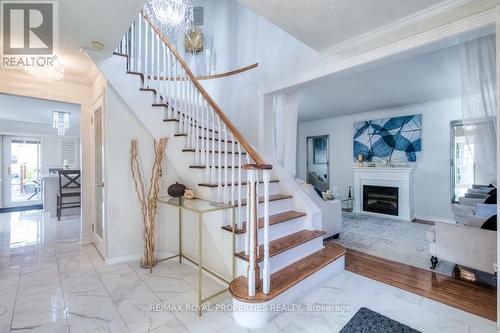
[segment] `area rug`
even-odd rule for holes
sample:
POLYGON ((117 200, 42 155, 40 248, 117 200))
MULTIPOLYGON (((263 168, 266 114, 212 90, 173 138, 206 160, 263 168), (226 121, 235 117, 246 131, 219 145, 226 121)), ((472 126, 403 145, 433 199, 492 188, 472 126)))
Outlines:
POLYGON ((421 332, 411 328, 394 320, 380 314, 369 309, 362 307, 339 333, 421 333, 421 332))
MULTIPOLYGON (((430 264, 429 244, 426 238, 425 233, 433 226, 429 225, 409 222, 354 213, 343 212, 343 224, 339 239, 333 241, 348 248, 372 255, 416 267, 429 270, 430 264)), ((436 269, 436 271, 446 275, 451 276, 454 267, 453 263, 440 260, 436 269)))

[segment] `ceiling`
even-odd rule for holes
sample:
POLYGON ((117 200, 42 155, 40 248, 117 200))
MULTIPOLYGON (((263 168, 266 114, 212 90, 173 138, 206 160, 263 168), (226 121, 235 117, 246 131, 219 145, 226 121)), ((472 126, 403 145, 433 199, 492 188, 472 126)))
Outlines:
POLYGON ((330 75, 310 82, 302 87, 299 91, 299 122, 321 119, 349 114, 390 108, 426 102, 458 96, 461 88, 460 61, 459 45, 454 45, 417 55, 376 66, 372 64, 370 68, 350 74, 338 75, 330 75))
POLYGON ((70 126, 79 126, 80 122, 80 105, 59 102, 19 96, 4 94, 0 94, 0 120, 4 119, 27 122, 46 124, 52 124, 52 111, 62 111, 70 113, 70 126))
POLYGON ((82 0, 78 1, 72 0, 59 1, 59 50, 58 55, 65 68, 65 75, 86 78, 89 74, 92 67, 92 62, 83 54, 79 51, 83 47, 90 47, 90 43, 95 40, 103 42, 107 48, 103 51, 111 53, 124 33, 130 26, 134 19, 146 2, 146 0, 82 0))
POLYGON ((372 30, 378 28, 432 6, 448 0, 309 0, 238 0, 243 4, 315 50, 321 51, 372 30))

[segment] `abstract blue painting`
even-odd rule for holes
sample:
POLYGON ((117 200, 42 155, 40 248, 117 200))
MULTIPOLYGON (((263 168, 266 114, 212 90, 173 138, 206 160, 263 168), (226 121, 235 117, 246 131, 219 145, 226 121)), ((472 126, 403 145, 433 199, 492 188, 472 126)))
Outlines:
POLYGON ((358 122, 354 123, 353 148, 353 157, 356 162, 359 154, 363 155, 363 161, 374 162, 378 162, 385 159, 389 162, 416 162, 420 155, 422 150, 421 135, 422 137, 422 114, 358 122))

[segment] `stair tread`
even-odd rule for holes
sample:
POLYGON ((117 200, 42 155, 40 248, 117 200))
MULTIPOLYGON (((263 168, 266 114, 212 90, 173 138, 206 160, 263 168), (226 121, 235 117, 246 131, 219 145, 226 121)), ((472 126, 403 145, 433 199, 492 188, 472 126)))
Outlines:
MULTIPOLYGON (((205 165, 190 165, 189 168, 202 169, 208 168, 207 167, 206 165, 205 165)), ((234 166, 228 165, 227 168, 240 168, 240 166, 234 166)), ((217 166, 214 166, 215 168, 219 168, 218 164, 217 166)), ((208 166, 208 167, 212 167, 213 166, 208 166)), ((225 166, 221 167, 224 168, 224 167, 225 166)))
MULTIPOLYGON (((275 240, 271 241, 269 245, 269 253, 270 257, 272 257, 305 243, 319 237, 324 235, 326 232, 319 230, 302 230, 297 232, 283 237, 275 240)), ((249 257, 243 252, 239 252, 234 255, 243 260, 248 261, 249 257)), ((260 245, 259 250, 259 255, 258 260, 259 262, 263 260, 263 253, 264 255, 263 245, 260 245)))
MULTIPOLYGON (((269 226, 292 220, 301 217, 306 216, 306 213, 302 212, 294 211, 288 211, 269 216, 269 226)), ((247 222, 246 221, 242 223, 242 228, 236 230, 236 234, 242 234, 246 232, 246 226, 247 222)), ((259 229, 264 229, 264 219, 262 216, 258 221, 258 225, 259 229)), ((231 225, 226 225, 221 228, 232 233, 232 229, 231 225)))
POLYGON ((270 294, 263 294, 261 289, 256 290, 256 294, 253 298, 247 295, 248 290, 246 277, 241 276, 231 282, 229 288, 231 295, 235 298, 243 302, 254 303, 261 303, 269 301, 276 297, 326 266, 346 254, 346 249, 340 245, 332 243, 327 243, 324 248, 310 255, 295 262, 271 275, 270 284, 270 294))
MULTIPOLYGON (((214 188, 218 187, 218 184, 204 183, 199 183, 198 186, 205 187, 210 187, 214 188)), ((277 183, 280 181, 277 179, 273 179, 275 180, 270 180, 270 183, 277 183)), ((231 182, 227 184, 223 183, 220 185, 225 186, 232 186, 231 182)), ((243 181, 242 186, 246 186, 247 185, 246 181, 243 181)), ((234 185, 238 186, 239 184, 240 183, 236 181, 234 185)), ((259 181, 259 184, 263 184, 263 181, 259 181)))
MULTIPOLYGON (((196 152, 196 149, 188 148, 189 149, 184 149, 181 151, 186 152, 196 152)), ((214 151, 210 150, 208 151, 211 155, 213 153, 217 154, 220 152, 216 150, 214 151)), ((241 152, 242 155, 246 155, 248 153, 244 152, 241 152)), ((233 152, 231 151, 226 152, 229 154, 233 154, 233 152)), ((197 150, 201 152, 203 150, 197 150)), ((238 152, 235 152, 235 154, 238 154, 238 152)), ((222 152, 223 154, 225 153, 223 152, 222 152)))
MULTIPOLYGON (((289 199, 293 197, 292 195, 278 194, 274 194, 269 196, 269 201, 276 201, 280 200, 289 199)), ((246 206, 247 202, 246 203, 246 199, 242 199, 241 206, 246 206)), ((259 198, 259 203, 263 203, 264 201, 264 197, 262 196, 260 197, 259 198)), ((238 202, 236 200, 235 205, 238 206, 239 206, 238 202)))

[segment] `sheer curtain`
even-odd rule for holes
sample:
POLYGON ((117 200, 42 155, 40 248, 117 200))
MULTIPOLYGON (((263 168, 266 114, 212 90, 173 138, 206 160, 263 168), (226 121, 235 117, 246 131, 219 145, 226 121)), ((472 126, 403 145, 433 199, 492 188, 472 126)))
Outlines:
POLYGON ((461 60, 462 92, 461 96, 463 121, 466 140, 474 156, 476 183, 490 184, 496 177, 496 102, 496 48, 495 35, 489 35, 461 44, 461 60))
POLYGON ((273 129, 274 127, 273 147, 274 157, 279 164, 289 172, 290 176, 295 177, 296 172, 297 128, 297 113, 298 111, 296 93, 288 93, 273 96, 273 129))

